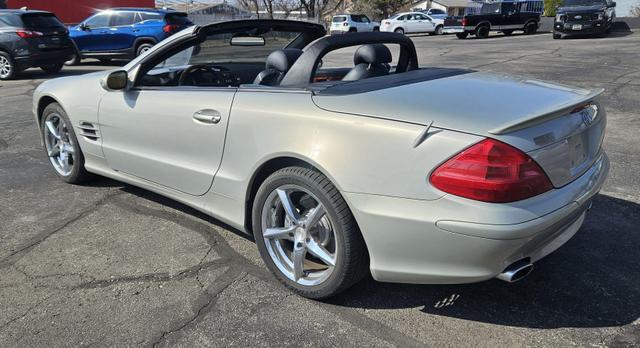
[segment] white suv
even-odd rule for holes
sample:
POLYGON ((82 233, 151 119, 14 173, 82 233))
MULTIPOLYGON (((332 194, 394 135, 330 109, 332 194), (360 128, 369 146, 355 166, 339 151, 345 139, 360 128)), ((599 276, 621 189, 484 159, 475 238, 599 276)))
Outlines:
POLYGON ((330 31, 332 34, 336 33, 359 32, 364 32, 379 31, 380 25, 378 22, 372 22, 366 15, 354 14, 342 14, 333 16, 330 31))

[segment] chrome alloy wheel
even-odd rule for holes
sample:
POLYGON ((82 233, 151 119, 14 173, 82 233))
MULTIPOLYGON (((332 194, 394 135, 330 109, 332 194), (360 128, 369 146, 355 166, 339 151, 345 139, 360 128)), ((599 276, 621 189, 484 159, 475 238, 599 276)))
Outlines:
POLYGON ((11 75, 12 71, 12 65, 8 58, 4 56, 0 55, 0 78, 6 78, 11 75))
POLYGON ((58 113, 50 113, 46 118, 44 124, 44 137, 45 147, 50 161, 57 172, 63 176, 68 176, 72 172, 75 161, 75 147, 72 139, 70 136, 68 126, 63 118, 58 113))
POLYGON ((279 187, 271 192, 267 198, 263 207, 261 216, 262 232, 267 251, 277 268, 289 279, 301 285, 310 286, 321 284, 332 274, 335 265, 338 248, 336 233, 330 218, 324 207, 316 197, 307 190, 297 185, 289 184, 279 187))

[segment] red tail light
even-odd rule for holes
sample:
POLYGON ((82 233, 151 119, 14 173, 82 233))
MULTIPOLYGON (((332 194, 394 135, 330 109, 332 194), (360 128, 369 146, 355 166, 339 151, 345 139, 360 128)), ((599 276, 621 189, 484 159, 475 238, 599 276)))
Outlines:
POLYGON ((179 25, 172 25, 168 24, 163 27, 163 31, 166 33, 172 33, 178 30, 179 29, 179 25))
POLYGON ((463 18, 461 21, 461 25, 463 26, 467 26, 468 22, 468 19, 467 18, 463 18))
POLYGON ((548 177, 533 159, 521 151, 511 146, 493 139, 486 139, 461 152, 440 166, 430 175, 430 183, 442 191, 455 195, 475 200, 497 203, 512 202, 532 197, 552 189, 553 187, 548 177))
POLYGON ((23 30, 17 30, 16 33, 19 37, 24 38, 32 38, 39 37, 43 35, 43 33, 35 31, 23 30))

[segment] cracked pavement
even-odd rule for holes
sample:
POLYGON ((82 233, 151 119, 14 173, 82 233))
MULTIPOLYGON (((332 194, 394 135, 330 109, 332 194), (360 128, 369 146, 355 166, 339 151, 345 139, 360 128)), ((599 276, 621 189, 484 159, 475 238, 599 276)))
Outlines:
MULTIPOLYGON (((640 36, 636 33, 617 33, 605 39, 552 40, 550 34, 505 37, 495 36, 485 40, 458 40, 453 36, 413 36, 422 66, 466 67, 479 70, 519 74, 589 88, 606 88, 603 100, 610 117, 605 144, 612 163, 610 176, 580 232, 561 249, 537 263, 533 274, 514 285, 495 280, 467 285, 417 285, 383 284, 367 279, 328 302, 310 301, 291 294, 276 282, 264 267, 252 240, 218 221, 158 195, 108 179, 99 179, 89 185, 73 186, 57 180, 40 145, 37 129, 31 114, 32 90, 48 76, 33 68, 16 80, 0 82, 0 347, 26 346, 129 345, 160 346, 513 346, 640 346, 640 262, 638 256, 640 233, 640 147, 638 111, 640 107, 640 36)), ((88 62, 79 67, 65 68, 59 77, 110 68, 88 62)), ((352 51, 346 50, 327 59, 325 64, 351 63, 352 51)))

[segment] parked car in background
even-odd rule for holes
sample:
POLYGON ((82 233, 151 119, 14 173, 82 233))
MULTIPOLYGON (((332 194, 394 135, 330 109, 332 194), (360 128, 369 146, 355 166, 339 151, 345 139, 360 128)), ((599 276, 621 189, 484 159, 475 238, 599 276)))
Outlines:
POLYGON ((563 5, 557 10, 555 19, 553 37, 555 40, 567 36, 586 35, 595 34, 603 36, 610 32, 613 21, 616 15, 615 10, 616 2, 608 0, 565 0, 563 5))
POLYGON ((360 14, 340 14, 332 17, 332 22, 330 28, 330 34, 338 34, 352 32, 366 32, 379 31, 380 27, 380 23, 371 21, 366 15, 360 14))
POLYGON ((444 33, 455 33, 459 39, 465 39, 469 35, 474 35, 478 38, 487 38, 492 30, 501 32, 505 35, 510 35, 516 30, 522 30, 526 34, 533 34, 537 32, 540 20, 540 14, 536 12, 521 11, 520 6, 516 3, 508 2, 484 3, 479 14, 466 15, 461 18, 449 18, 444 21, 444 33))
POLYGON ((388 19, 382 21, 380 29, 381 31, 401 33, 401 34, 416 33, 429 33, 439 35, 443 34, 444 20, 442 19, 435 18, 420 12, 403 12, 395 15, 388 19))
POLYGON ((115 8, 100 12, 88 18, 79 24, 69 28, 70 37, 75 44, 76 50, 74 57, 67 63, 71 65, 79 63, 82 58, 96 58, 103 61, 113 59, 132 59, 143 53, 159 42, 171 35, 193 24, 188 18, 186 13, 163 9, 139 8, 115 8))
POLYGON ((446 19, 448 16, 447 12, 441 9, 430 8, 422 11, 419 11, 433 18, 440 19, 446 19))
POLYGON ((54 73, 60 71, 64 63, 73 53, 73 46, 69 38, 68 31, 62 22, 52 13, 43 11, 23 10, 0 10, 0 80, 12 79, 21 71, 33 67, 39 67, 47 73, 54 73))

